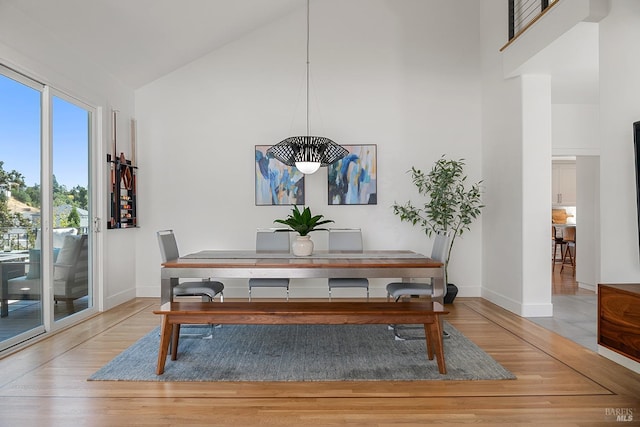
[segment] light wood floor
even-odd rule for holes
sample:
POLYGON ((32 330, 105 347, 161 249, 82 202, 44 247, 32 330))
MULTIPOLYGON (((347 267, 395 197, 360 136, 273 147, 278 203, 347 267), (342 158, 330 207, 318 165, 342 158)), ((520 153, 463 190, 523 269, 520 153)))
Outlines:
POLYGON ((564 338, 479 298, 457 298, 447 320, 517 376, 517 380, 485 381, 246 383, 186 383, 88 382, 86 378, 158 324, 159 320, 151 311, 158 306, 156 299, 138 298, 0 360, 0 426, 128 426, 133 425, 178 426, 326 425, 374 426, 439 424, 444 425, 505 426, 528 425, 585 426, 640 425, 640 376, 564 338), (635 421, 618 424, 611 411, 632 410, 635 421))

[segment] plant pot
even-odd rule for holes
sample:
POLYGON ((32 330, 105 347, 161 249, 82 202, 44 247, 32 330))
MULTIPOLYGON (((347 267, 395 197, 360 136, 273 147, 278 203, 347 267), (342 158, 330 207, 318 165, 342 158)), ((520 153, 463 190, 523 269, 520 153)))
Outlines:
POLYGON ((309 256, 312 254, 314 245, 312 240, 311 240, 309 235, 304 236, 299 236, 293 241, 292 246, 292 251, 295 256, 309 256))
POLYGON ((448 283, 447 286, 447 292, 445 296, 444 297, 444 304, 452 304, 456 296, 457 296, 458 290, 457 286, 454 284, 448 283))

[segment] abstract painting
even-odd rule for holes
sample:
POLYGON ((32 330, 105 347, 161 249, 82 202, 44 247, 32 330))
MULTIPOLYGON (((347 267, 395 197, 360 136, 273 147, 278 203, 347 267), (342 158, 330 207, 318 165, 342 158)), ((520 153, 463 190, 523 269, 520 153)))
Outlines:
POLYGON ((377 145, 342 145, 350 153, 342 159, 328 166, 328 205, 356 205, 377 204, 377 145))
POLYGON ((304 205, 305 201, 304 186, 304 175, 295 168, 284 164, 274 158, 267 155, 266 152, 272 146, 268 145, 255 145, 255 202, 257 206, 272 205, 304 205))

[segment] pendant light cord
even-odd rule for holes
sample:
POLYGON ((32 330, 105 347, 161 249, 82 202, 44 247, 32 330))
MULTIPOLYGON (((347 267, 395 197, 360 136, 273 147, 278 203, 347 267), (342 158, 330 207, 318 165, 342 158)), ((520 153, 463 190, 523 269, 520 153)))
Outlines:
POLYGON ((319 167, 330 165, 343 158, 348 154, 347 150, 328 138, 320 136, 315 136, 311 139, 310 130, 310 39, 310 0, 307 0, 307 29, 306 52, 306 118, 307 133, 306 136, 295 136, 287 138, 268 149, 266 153, 269 158, 271 156, 288 166, 296 166, 298 170, 304 174, 311 174, 318 170, 319 167))
POLYGON ((309 97, 310 89, 309 90, 310 82, 310 62, 309 58, 310 42, 310 0, 307 0, 307 32, 306 55, 306 120, 307 136, 310 136, 309 117, 309 103, 310 95, 309 97))

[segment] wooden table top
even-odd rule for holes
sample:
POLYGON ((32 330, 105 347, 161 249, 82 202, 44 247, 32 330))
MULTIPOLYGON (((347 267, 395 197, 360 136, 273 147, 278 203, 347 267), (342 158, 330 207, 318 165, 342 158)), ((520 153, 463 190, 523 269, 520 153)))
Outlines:
POLYGON ((209 311, 227 314, 245 314, 249 312, 256 314, 273 314, 277 313, 298 314, 307 314, 311 312, 316 314, 363 313, 377 314, 381 313, 390 314, 398 314, 422 312, 428 313, 433 312, 440 314, 445 314, 449 313, 440 303, 433 301, 389 302, 342 301, 254 301, 226 302, 222 303, 214 302, 202 302, 186 301, 184 302, 169 302, 162 305, 159 310, 155 310, 153 314, 165 314, 169 313, 178 314, 199 313, 209 311))
POLYGON ((366 251, 361 253, 317 251, 312 255, 307 257, 298 257, 288 253, 260 253, 253 251, 203 251, 179 258, 175 260, 169 260, 161 265, 166 268, 319 268, 437 268, 442 267, 442 263, 411 251, 366 251))

